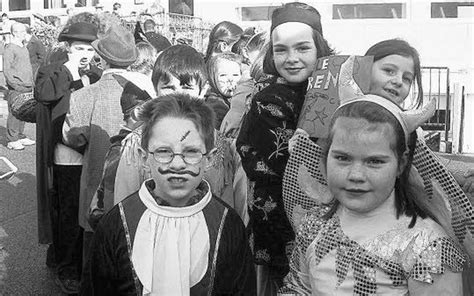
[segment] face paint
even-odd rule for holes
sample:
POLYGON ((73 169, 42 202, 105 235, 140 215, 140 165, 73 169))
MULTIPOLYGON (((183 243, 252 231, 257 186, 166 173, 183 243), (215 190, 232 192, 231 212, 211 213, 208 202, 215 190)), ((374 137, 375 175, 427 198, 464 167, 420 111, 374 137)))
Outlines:
POLYGON ((185 134, 181 137, 180 142, 183 142, 187 137, 190 133, 189 129, 185 134))
POLYGON ((176 175, 185 175, 187 174, 193 177, 195 177, 199 176, 201 172, 201 168, 199 168, 198 172, 194 172, 187 170, 179 171, 175 171, 167 169, 163 169, 160 167, 159 166, 158 171, 159 173, 163 175, 171 174, 176 175))
MULTIPOLYGON (((168 202, 173 206, 185 206, 189 200, 196 194, 195 190, 202 181, 203 175, 207 165, 207 159, 203 158, 199 163, 192 165, 187 164, 184 160, 182 155, 175 155, 174 160, 167 164, 160 163, 153 157, 148 157, 146 162, 149 167, 151 176, 155 182, 156 186, 154 190, 154 194, 162 198, 168 202)), ((153 125, 147 150, 151 151, 155 151, 159 148, 164 148, 173 151, 178 151, 182 153, 189 151, 206 151, 204 139, 198 131, 194 122, 188 119, 172 117, 163 118, 153 125), (181 137, 189 132, 184 142, 180 142, 181 137)))

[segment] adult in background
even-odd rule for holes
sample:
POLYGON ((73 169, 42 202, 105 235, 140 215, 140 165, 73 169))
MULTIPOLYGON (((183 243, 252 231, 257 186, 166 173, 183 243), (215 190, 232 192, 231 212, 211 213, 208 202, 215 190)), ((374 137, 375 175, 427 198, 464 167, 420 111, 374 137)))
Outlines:
POLYGON ((46 49, 45 47, 39 39, 35 36, 34 36, 30 27, 27 27, 26 32, 26 38, 25 40, 27 45, 26 46, 29 52, 31 65, 32 65, 33 77, 35 78, 39 67, 42 65, 46 55, 46 49))
POLYGON ((140 189, 114 207, 99 223, 92 242, 89 270, 91 276, 84 279, 80 295, 256 295, 256 276, 244 225, 235 211, 212 193, 209 183, 203 179, 204 171, 214 153, 214 114, 204 101, 185 94, 170 94, 148 102, 140 113, 144 126, 142 134, 141 151, 145 161, 145 168, 152 177, 144 182, 140 189))
POLYGON ((119 133, 123 118, 120 101, 123 88, 118 81, 114 78, 114 74, 122 74, 137 58, 137 51, 132 34, 123 27, 118 25, 112 25, 103 37, 93 42, 92 45, 100 57, 104 70, 101 79, 96 83, 75 92, 71 95, 70 111, 66 116, 63 127, 63 139, 66 145, 78 149, 84 149, 83 164, 81 179, 79 206, 79 225, 84 229, 83 254, 83 260, 87 260, 89 243, 92 236, 92 229, 87 220, 86 215, 93 196, 98 188, 102 175, 105 156, 110 145, 110 137, 119 133))
POLYGON ((3 39, 6 44, 10 42, 11 36, 11 27, 14 22, 15 24, 15 21, 14 20, 10 20, 7 14, 8 13, 3 13, 2 16, 2 32, 7 34, 3 35, 3 39))
POLYGON ((156 25, 154 21, 150 19, 149 19, 144 22, 144 33, 149 43, 150 43, 154 46, 158 53, 171 46, 171 44, 169 40, 164 36, 159 33, 158 34, 155 30, 156 25))
POLYGON ((83 154, 64 145, 62 139, 62 127, 66 114, 69 110, 70 97, 73 92, 98 81, 102 72, 90 64, 95 52, 91 42, 97 39, 98 26, 90 23, 79 22, 66 27, 60 34, 57 40, 66 42, 67 57, 61 60, 39 68, 35 91, 35 99, 39 102, 37 106, 36 139, 40 143, 37 147, 37 185, 39 242, 43 244, 52 244, 48 253, 46 264, 51 267, 57 267, 57 275, 56 282, 64 293, 73 294, 78 292, 82 262, 82 230, 78 223, 80 180, 83 154))
POLYGON ((10 105, 15 98, 22 93, 27 93, 33 91, 33 73, 28 50, 24 44, 26 36, 26 26, 21 23, 14 23, 11 27, 12 38, 10 43, 6 45, 3 57, 3 70, 8 90, 9 112, 7 119, 7 129, 6 134, 7 142, 7 148, 14 150, 23 150, 27 146, 35 144, 35 141, 29 139, 23 134, 24 130, 25 122, 18 119, 11 114, 10 105))

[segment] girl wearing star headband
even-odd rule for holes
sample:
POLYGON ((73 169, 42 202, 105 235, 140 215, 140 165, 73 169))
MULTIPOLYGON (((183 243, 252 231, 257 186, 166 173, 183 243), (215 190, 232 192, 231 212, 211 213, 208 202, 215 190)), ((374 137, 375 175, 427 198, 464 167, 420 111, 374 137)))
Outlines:
MULTIPOLYGON (((374 95, 367 95, 358 99, 342 104, 333 115, 327 145, 322 160, 330 195, 335 200, 328 212, 319 207, 310 210, 303 220, 297 233, 296 246, 292 256, 287 285, 281 292, 285 295, 321 295, 330 294, 337 290, 339 295, 462 295, 462 282, 461 273, 466 257, 452 237, 449 221, 445 221, 433 211, 431 203, 423 193, 405 185, 413 177, 410 170, 413 157, 416 134, 412 132, 422 123, 432 116, 433 104, 418 112, 404 112, 391 101, 374 95)), ((321 187, 320 198, 327 196, 321 187)))
MULTIPOLYGON (((427 196, 432 202, 436 201, 440 209, 447 209, 447 217, 454 230, 454 236, 458 242, 462 244, 471 258, 474 258, 474 212, 472 203, 458 184, 457 180, 464 184, 464 190, 468 193, 473 191, 469 174, 473 173, 460 163, 452 161, 449 163, 432 152, 423 140, 420 128, 416 133, 420 133, 416 141, 413 160, 413 175, 409 180, 409 186, 416 187, 421 191, 426 192, 427 196)), ((402 104, 408 96, 411 85, 418 85, 418 94, 414 105, 418 106, 422 104, 423 92, 421 85, 421 76, 419 53, 405 41, 398 39, 392 39, 380 42, 372 46, 366 54, 374 57, 369 92, 389 100, 398 105, 402 104)), ((315 144, 306 136, 293 136, 290 142, 290 148, 293 152, 288 162, 283 183, 283 198, 286 211, 295 229, 306 211, 319 203, 313 199, 313 188, 316 183, 326 185, 327 181, 320 171, 320 160, 322 156, 322 148, 315 144)), ((356 96, 360 90, 345 89, 349 96, 356 96)), ((339 85, 351 85, 353 84, 339 81, 339 85)), ((438 209, 434 212, 439 213, 444 211, 438 209)), ((306 134, 299 129, 297 133, 306 134)))
POLYGON ((294 132, 304 99, 308 79, 314 70, 317 58, 330 55, 332 51, 323 37, 319 11, 307 4, 294 2, 286 4, 273 12, 272 17, 270 45, 263 66, 264 72, 277 77, 276 82, 263 89, 254 96, 250 109, 243 122, 237 141, 237 148, 242 160, 242 165, 247 176, 255 185, 249 194, 249 227, 252 234, 253 250, 259 276, 259 295, 274 295, 288 271, 288 260, 286 254, 290 248, 289 242, 293 241, 294 233, 283 208, 282 197, 282 179, 288 156, 288 140, 294 132))

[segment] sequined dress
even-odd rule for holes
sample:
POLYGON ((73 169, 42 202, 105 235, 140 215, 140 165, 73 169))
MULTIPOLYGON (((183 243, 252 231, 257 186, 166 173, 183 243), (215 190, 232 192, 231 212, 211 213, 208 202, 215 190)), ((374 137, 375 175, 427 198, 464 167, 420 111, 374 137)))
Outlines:
POLYGON ((446 268, 454 272, 462 271, 465 258, 463 253, 436 222, 428 218, 424 219, 418 218, 414 228, 407 228, 412 218, 404 216, 400 217, 395 226, 386 231, 373 236, 368 228, 366 239, 358 242, 352 240, 344 233, 337 214, 326 220, 322 219, 320 210, 313 210, 307 214, 299 228, 297 235, 297 244, 293 253, 290 265, 290 273, 287 277, 285 288, 281 290, 282 295, 409 295, 407 279, 428 283, 433 283, 433 274, 439 274, 444 272, 446 268))

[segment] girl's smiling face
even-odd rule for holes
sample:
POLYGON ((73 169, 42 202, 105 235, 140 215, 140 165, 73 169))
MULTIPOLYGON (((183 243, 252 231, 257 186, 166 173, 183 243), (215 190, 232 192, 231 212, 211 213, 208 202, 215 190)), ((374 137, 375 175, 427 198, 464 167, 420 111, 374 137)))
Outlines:
POLYGON ((275 67, 278 73, 289 83, 299 83, 303 82, 310 77, 316 65, 317 55, 317 49, 313 37, 313 30, 309 25, 296 22, 288 22, 277 26, 272 32, 272 48, 275 67))
POLYGON ((387 200, 394 189, 396 179, 402 168, 395 152, 392 148, 395 135, 393 127, 387 123, 369 123, 366 119, 356 118, 339 117, 336 121, 333 128, 334 132, 326 163, 328 185, 331 192, 344 208, 357 213, 369 213, 377 208, 387 200))
POLYGON ((227 97, 231 97, 234 92, 238 82, 241 78, 241 70, 240 65, 236 62, 224 59, 219 59, 216 65, 217 68, 215 73, 216 77, 216 82, 218 90, 221 94, 227 97))
POLYGON ((369 93, 378 95, 388 99, 399 105, 402 104, 408 95, 412 84, 414 80, 414 63, 413 58, 399 55, 389 55, 379 60, 375 61, 372 67, 372 73, 369 93))

